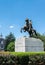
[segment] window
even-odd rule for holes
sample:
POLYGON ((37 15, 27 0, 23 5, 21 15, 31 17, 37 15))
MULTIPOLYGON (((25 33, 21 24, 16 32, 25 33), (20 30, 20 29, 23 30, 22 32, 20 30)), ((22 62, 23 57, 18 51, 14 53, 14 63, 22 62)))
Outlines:
POLYGON ((1 44, 3 44, 3 41, 1 41, 1 44))
POLYGON ((4 48, 3 44, 1 44, 1 48, 4 48))

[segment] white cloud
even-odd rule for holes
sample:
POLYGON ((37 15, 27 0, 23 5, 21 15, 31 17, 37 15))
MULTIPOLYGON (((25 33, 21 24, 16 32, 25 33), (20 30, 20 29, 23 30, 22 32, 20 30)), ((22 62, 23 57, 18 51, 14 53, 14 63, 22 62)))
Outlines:
POLYGON ((11 29, 13 29, 15 27, 12 25, 8 27, 11 29))

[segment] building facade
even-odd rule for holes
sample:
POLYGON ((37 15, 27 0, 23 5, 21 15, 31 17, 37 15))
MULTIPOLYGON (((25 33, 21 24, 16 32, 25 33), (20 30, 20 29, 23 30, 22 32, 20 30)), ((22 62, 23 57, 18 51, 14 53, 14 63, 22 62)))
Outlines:
POLYGON ((3 37, 2 36, 1 34, 0 36, 0 51, 4 51, 5 45, 5 41, 3 37))

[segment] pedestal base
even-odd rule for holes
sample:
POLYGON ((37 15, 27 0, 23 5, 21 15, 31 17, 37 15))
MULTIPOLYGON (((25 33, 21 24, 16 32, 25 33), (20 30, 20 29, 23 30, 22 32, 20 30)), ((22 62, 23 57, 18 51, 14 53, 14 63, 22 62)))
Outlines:
POLYGON ((43 42, 39 39, 34 38, 30 38, 22 37, 24 38, 20 38, 16 40, 15 45, 15 52, 39 52, 44 51, 43 42))

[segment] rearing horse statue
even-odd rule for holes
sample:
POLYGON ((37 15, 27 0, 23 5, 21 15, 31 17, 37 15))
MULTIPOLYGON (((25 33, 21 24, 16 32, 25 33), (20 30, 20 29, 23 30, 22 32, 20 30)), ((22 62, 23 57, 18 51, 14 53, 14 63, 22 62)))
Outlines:
POLYGON ((21 27, 21 34, 23 29, 24 32, 28 31, 27 32, 29 33, 29 37, 31 37, 35 34, 37 36, 36 30, 34 28, 33 30, 31 19, 29 23, 29 19, 27 19, 25 20, 26 24, 22 29, 21 27))

